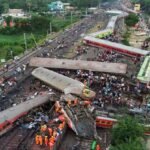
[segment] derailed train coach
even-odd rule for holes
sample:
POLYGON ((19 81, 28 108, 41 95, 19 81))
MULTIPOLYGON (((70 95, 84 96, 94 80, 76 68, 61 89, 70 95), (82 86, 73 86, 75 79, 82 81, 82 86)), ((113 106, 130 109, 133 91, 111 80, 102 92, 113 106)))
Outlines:
POLYGON ((27 114, 30 110, 43 104, 47 102, 48 102, 49 98, 49 96, 47 95, 41 95, 35 98, 21 103, 17 105, 12 107, 5 110, 0 113, 0 131, 1 131, 8 128, 12 126, 15 121, 16 121, 21 117, 27 114))
POLYGON ((136 48, 130 47, 131 46, 126 46, 121 44, 108 41, 100 39, 94 38, 96 37, 87 36, 83 39, 83 43, 91 46, 98 47, 102 47, 107 48, 105 49, 112 51, 110 50, 121 53, 125 55, 127 55, 133 57, 137 57, 144 56, 150 53, 149 52, 149 51, 144 50, 136 48))
MULTIPOLYGON (((110 29, 112 34, 115 32, 116 22, 120 19, 125 17, 128 16, 128 13, 121 11, 117 11, 113 10, 112 12, 111 10, 106 12, 111 13, 117 14, 116 16, 112 16, 109 21, 105 29, 98 32, 93 33, 88 35, 84 37, 83 42, 83 43, 91 46, 98 47, 106 48, 108 50, 113 51, 126 55, 133 57, 139 57, 147 55, 150 52, 148 51, 136 48, 130 46, 126 46, 122 44, 108 41, 108 40, 99 39, 96 37, 106 37, 102 34, 105 33, 107 30, 107 33, 110 29)), ((135 12, 125 7, 124 6, 124 10, 130 13, 135 13, 135 12)))
POLYGON ((58 73, 51 70, 49 70, 45 68, 40 67, 33 70, 32 75, 42 81, 56 89, 66 94, 72 94, 80 97, 84 99, 92 99, 94 98, 96 94, 95 92, 91 90, 87 87, 81 82, 68 77, 58 73))

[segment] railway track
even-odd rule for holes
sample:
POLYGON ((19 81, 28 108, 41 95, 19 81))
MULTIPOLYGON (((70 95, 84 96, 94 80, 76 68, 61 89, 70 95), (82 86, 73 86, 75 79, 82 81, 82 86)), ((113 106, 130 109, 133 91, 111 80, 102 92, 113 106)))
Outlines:
MULTIPOLYGON (((86 18, 82 20, 76 24, 70 29, 65 31, 64 32, 57 35, 52 41, 53 42, 43 45, 42 45, 35 50, 25 55, 19 60, 15 63, 13 63, 9 64, 9 69, 8 71, 4 71, 1 67, 0 70, 0 77, 6 76, 10 76, 16 68, 21 66, 23 64, 28 64, 30 58, 38 55, 45 51, 49 51, 49 44, 51 48, 56 48, 58 45, 57 41, 65 41, 65 43, 69 39, 72 41, 66 44, 69 45, 65 50, 65 52, 67 48, 67 50, 72 46, 72 42, 73 43, 80 38, 80 34, 84 33, 93 26, 93 24, 103 18, 103 15, 96 14, 96 15, 92 17, 92 21, 91 18, 86 18), (77 31, 77 34, 73 36, 72 35, 73 31, 74 32, 77 31), (83 25, 86 28, 82 28, 83 25)), ((64 49, 58 49, 52 53, 52 57, 53 56, 56 54, 56 56, 59 52, 62 58, 62 54, 64 54, 64 49)))
MULTIPOLYGON (((0 150, 19 150, 28 149, 28 143, 29 145, 31 141, 30 140, 32 136, 33 134, 35 134, 30 131, 28 131, 24 129, 17 129, 19 128, 15 129, 11 132, 9 132, 9 135, 0 140, 1 145, 0 146, 0 150)), ((13 64, 9 66, 9 70, 8 74, 6 70, 6 72, 0 71, 0 76, 1 76, 12 73, 12 71, 18 67, 23 64, 27 64, 29 59, 32 57, 37 55, 38 54, 43 53, 41 52, 45 49, 41 47, 39 47, 41 48, 36 51, 34 51, 30 53, 24 57, 20 59, 17 63, 18 64, 13 64)), ((57 42, 55 40, 55 38, 53 42, 57 42)), ((56 53, 59 51, 55 51, 56 53)), ((79 34, 78 37, 80 34, 79 32, 79 34)), ((81 30, 80 32, 82 32, 81 30)), ((56 38, 57 40, 57 37, 56 38)))
POLYGON ((9 135, 5 135, 5 137, 2 137, 0 140, 0 150, 24 150, 30 148, 28 147, 29 145, 29 141, 33 135, 34 134, 34 130, 20 129, 22 128, 17 127, 16 128, 9 132, 9 135))

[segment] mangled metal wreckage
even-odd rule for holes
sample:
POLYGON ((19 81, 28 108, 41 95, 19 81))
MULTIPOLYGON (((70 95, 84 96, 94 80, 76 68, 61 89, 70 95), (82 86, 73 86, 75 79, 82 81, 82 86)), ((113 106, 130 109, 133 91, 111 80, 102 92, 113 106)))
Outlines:
POLYGON ((60 97, 60 100, 55 103, 56 106, 60 108, 64 115, 70 128, 80 137, 82 137, 92 139, 94 138, 99 139, 97 135, 96 129, 96 125, 95 121, 92 117, 87 107, 85 107, 83 99, 91 99, 95 97, 95 92, 89 89, 82 83, 78 81, 65 76, 57 73, 53 71, 43 68, 40 67, 40 68, 35 69, 32 73, 33 76, 62 92, 65 94, 60 97), (78 98, 78 104, 76 105, 68 105, 67 102, 68 100, 73 101, 78 98))

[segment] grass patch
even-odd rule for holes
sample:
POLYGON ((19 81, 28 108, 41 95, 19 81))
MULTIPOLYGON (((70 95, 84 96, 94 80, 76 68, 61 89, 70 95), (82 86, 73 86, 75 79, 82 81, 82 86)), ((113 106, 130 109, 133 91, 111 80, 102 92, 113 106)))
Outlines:
MULTIPOLYGON (((21 33, 9 35, 5 35, 1 33, 0 36, 0 59, 3 59, 8 60, 13 58, 13 57, 21 54, 24 53, 25 49, 24 36, 24 32, 21 33)), ((36 46, 36 42, 39 46, 45 39, 47 34, 47 30, 37 29, 38 30, 35 30, 33 34, 29 33, 26 33, 27 49, 28 49, 32 48, 36 46)), ((66 19, 62 18, 58 18, 52 19, 51 24, 52 22, 52 30, 56 32, 60 31, 64 29, 70 25, 71 25, 71 18, 69 17, 64 18, 66 19)), ((72 18, 72 23, 74 23, 78 21, 80 19, 74 16, 72 18)))
POLYGON ((131 33, 132 32, 129 32, 128 28, 127 31, 124 33, 123 38, 124 38, 121 42, 125 45, 130 46, 129 40, 131 33))
MULTIPOLYGON (((13 56, 16 56, 24 52, 25 48, 24 40, 24 36, 23 34, 17 35, 4 35, 0 34, 0 59, 4 59, 8 60, 11 58, 6 56, 11 54, 8 53, 11 53, 10 51, 12 51, 12 53, 13 56)), ((26 34, 27 46, 27 48, 30 48, 35 46, 35 41, 34 43, 33 36, 30 34, 26 34)), ((41 38, 41 35, 35 35, 35 40, 37 40, 41 38)))

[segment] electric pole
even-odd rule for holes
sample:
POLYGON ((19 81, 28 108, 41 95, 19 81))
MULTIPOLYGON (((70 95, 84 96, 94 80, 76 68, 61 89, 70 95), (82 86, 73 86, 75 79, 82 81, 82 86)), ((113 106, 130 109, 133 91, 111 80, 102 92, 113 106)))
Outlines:
POLYGON ((25 47, 25 51, 27 51, 27 43, 26 38, 26 34, 24 32, 24 41, 25 47))
POLYGON ((72 23, 72 10, 71 12, 71 25, 72 23))
POLYGON ((50 21, 49 27, 50 29, 50 33, 52 33, 52 23, 50 21))
POLYGON ((38 47, 38 46, 35 39, 34 35, 31 33, 31 35, 36 46, 37 49, 38 47))
POLYGON ((85 12, 86 18, 88 13, 88 9, 87 7, 85 12))

